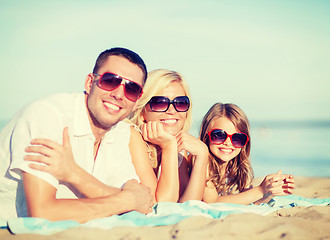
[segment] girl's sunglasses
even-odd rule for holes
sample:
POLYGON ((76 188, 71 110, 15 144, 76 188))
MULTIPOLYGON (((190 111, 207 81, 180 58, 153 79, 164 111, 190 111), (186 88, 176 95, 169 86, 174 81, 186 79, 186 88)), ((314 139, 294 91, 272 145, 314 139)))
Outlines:
POLYGON ((189 109, 190 105, 190 101, 188 97, 186 96, 179 96, 172 100, 169 99, 169 98, 162 96, 153 96, 148 103, 152 111, 157 112, 165 112, 170 108, 168 107, 172 104, 176 111, 179 112, 185 112, 189 109))
POLYGON ((249 139, 248 135, 242 132, 232 134, 232 135, 227 134, 224 130, 220 129, 214 129, 208 132, 210 141, 214 144, 219 145, 225 142, 228 137, 229 137, 234 147, 239 148, 241 148, 245 146, 249 140, 249 139))
POLYGON ((125 97, 131 101, 135 102, 136 101, 140 98, 143 92, 143 87, 139 84, 135 82, 128 79, 126 79, 120 76, 110 72, 106 72, 101 75, 97 74, 94 73, 95 76, 100 76, 99 80, 97 82, 97 86, 102 89, 108 91, 112 91, 119 87, 122 83, 124 86, 124 93, 125 97))

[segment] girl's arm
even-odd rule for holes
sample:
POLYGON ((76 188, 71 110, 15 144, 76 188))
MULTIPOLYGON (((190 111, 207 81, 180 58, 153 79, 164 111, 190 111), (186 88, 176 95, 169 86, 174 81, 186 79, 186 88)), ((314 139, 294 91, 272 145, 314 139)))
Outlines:
POLYGON ((261 191, 257 188, 253 188, 240 193, 222 196, 219 196, 215 187, 213 183, 209 181, 207 184, 207 186, 204 191, 204 195, 203 200, 207 203, 211 203, 220 202, 227 203, 242 204, 247 205, 252 203, 262 198, 263 195, 261 191))
POLYGON ((285 195, 291 194, 294 187, 294 181, 291 180, 294 179, 288 176, 290 175, 284 175, 279 172, 277 173, 266 176, 262 183, 258 186, 244 191, 236 194, 227 195, 223 196, 219 196, 213 183, 209 182, 208 181, 207 186, 205 189, 204 196, 203 200, 208 203, 219 202, 239 204, 243 204, 247 205, 252 203, 257 204, 266 203, 270 201, 274 196, 285 195))
POLYGON ((165 131, 162 124, 160 123, 150 121, 150 122, 144 124, 142 128, 142 133, 144 140, 159 146, 161 149, 161 170, 157 185, 156 194, 155 192, 157 202, 164 201, 177 202, 179 197, 179 185, 178 162, 178 155, 176 138, 170 134, 165 131))
POLYGON ((282 174, 282 171, 278 171, 276 174, 272 174, 265 177, 261 184, 258 186, 263 190, 264 194, 263 197, 255 202, 253 203, 258 205, 262 203, 268 203, 272 198, 276 196, 280 196, 292 194, 295 187, 295 181, 293 176, 292 175, 282 174))
POLYGON ((180 197, 179 202, 184 202, 190 200, 202 200, 206 181, 206 171, 208 159, 208 148, 203 142, 198 139, 187 133, 182 131, 177 135, 178 147, 178 151, 186 150, 190 153, 189 157, 191 162, 192 169, 189 177, 188 174, 188 165, 185 160, 180 167, 180 172, 184 172, 180 176, 180 183, 183 182, 187 185, 183 186, 181 183, 182 188, 185 188, 181 196, 180 197))

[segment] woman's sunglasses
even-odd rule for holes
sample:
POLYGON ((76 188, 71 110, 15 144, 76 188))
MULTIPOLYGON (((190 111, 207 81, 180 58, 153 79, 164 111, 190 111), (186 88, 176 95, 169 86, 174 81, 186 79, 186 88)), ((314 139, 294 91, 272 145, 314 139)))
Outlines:
POLYGON ((108 91, 112 91, 119 87, 122 83, 124 86, 124 93, 125 97, 131 101, 135 102, 136 101, 140 98, 143 92, 143 87, 139 84, 135 82, 128 79, 126 79, 120 76, 110 72, 106 72, 101 75, 97 74, 94 73, 95 76, 100 76, 99 80, 97 82, 97 86, 102 89, 108 91))
POLYGON ((179 112, 185 112, 189 109, 190 105, 190 101, 188 97, 186 96, 179 96, 171 100, 169 98, 161 96, 153 96, 149 102, 149 105, 152 111, 159 112, 166 112, 169 108, 171 104, 172 104, 176 111, 179 112))
POLYGON ((242 132, 232 134, 232 135, 227 134, 224 130, 220 129, 213 129, 208 133, 210 141, 214 144, 218 145, 224 143, 228 137, 229 137, 234 147, 239 148, 241 148, 245 146, 249 140, 249 139, 248 135, 242 132))

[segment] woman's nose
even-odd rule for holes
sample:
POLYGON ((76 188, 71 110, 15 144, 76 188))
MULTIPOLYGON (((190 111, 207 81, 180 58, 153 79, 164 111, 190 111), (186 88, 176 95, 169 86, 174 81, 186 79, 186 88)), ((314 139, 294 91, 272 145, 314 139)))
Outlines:
POLYGON ((175 109, 173 104, 170 104, 170 105, 167 111, 165 112, 171 114, 175 114, 176 113, 176 109, 175 109))

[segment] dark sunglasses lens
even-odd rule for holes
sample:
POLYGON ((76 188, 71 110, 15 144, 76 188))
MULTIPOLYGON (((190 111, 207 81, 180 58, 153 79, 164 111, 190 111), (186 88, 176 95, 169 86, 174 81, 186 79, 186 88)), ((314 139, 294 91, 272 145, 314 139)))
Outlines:
POLYGON ((247 135, 246 135, 243 133, 235 133, 232 137, 232 142, 234 146, 240 148, 244 146, 247 142, 247 135))
POLYGON ((105 90, 110 91, 111 91, 117 88, 120 84, 122 80, 121 78, 116 76, 116 75, 109 73, 105 73, 101 78, 99 82, 99 87, 105 90))
POLYGON ((189 109, 190 103, 189 98, 186 96, 179 96, 181 97, 177 97, 174 99, 174 103, 175 109, 179 112, 185 112, 189 109))
POLYGON ((142 91, 142 87, 138 85, 138 84, 131 81, 126 80, 125 83, 125 94, 128 99, 132 101, 136 101, 141 95, 142 91))
POLYGON ((152 97, 150 101, 149 100, 150 107, 152 111, 159 111, 161 112, 166 111, 169 105, 169 100, 167 98, 163 97, 152 97))
POLYGON ((217 129, 218 130, 213 130, 210 135, 211 141, 216 144, 220 144, 226 141, 227 137, 227 135, 225 131, 217 129))

